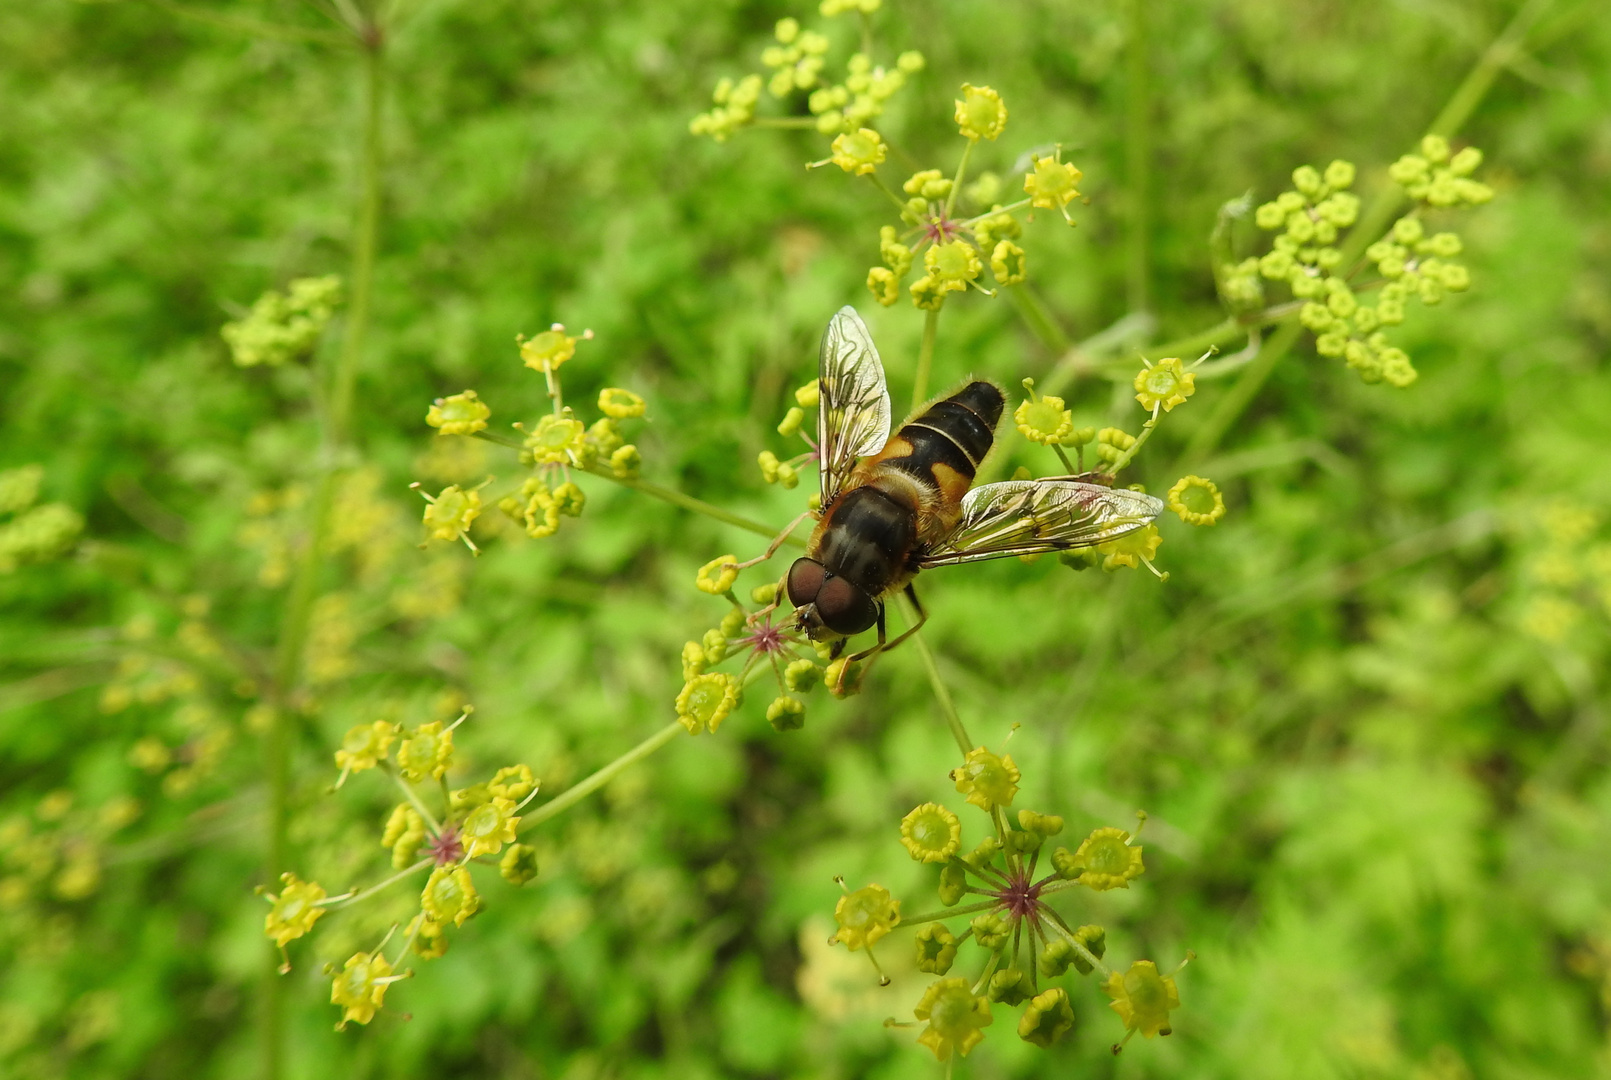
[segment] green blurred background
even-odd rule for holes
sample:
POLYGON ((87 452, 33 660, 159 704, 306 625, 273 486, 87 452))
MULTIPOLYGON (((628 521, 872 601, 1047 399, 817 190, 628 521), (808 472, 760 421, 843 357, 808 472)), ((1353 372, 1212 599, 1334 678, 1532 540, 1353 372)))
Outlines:
MULTIPOLYGON (((1408 390, 1366 385, 1304 344, 1282 360, 1214 457, 1194 467, 1225 489, 1230 514, 1213 530, 1164 523, 1167 581, 1014 560, 931 575, 929 637, 971 732, 1023 766, 1026 804, 1067 816, 1073 835, 1149 810, 1148 871, 1128 892, 1070 897, 1071 916, 1108 926, 1111 958, 1174 961, 1193 948, 1172 1036, 1107 1053, 1122 1031, 1094 984, 1073 982, 1079 1030, 1048 1053, 1019 1042, 1006 1009, 959 1076, 1561 1078, 1611 1075, 1611 782, 1606 769, 1611 466, 1611 22, 1602 3, 1547 3, 1460 135, 1485 150, 1495 201, 1461 219, 1474 286, 1402 328, 1422 378, 1408 390)), ((267 668, 318 437, 302 368, 237 370, 217 332, 264 291, 297 276, 349 272, 363 85, 357 51, 239 33, 233 19, 329 30, 312 6, 266 1, 169 5, 44 1, 0 7, 0 469, 43 464, 42 502, 67 503, 87 519, 77 551, 0 576, 0 1074, 21 1077, 245 1076, 262 1058, 265 770, 253 680, 267 668)), ((876 309, 862 285, 887 204, 836 169, 805 173, 825 140, 801 132, 749 131, 720 147, 686 132, 718 77, 752 71, 778 17, 816 13, 775 3, 417 0, 386 48, 383 203, 373 325, 357 383, 359 468, 342 489, 296 748, 290 868, 336 889, 386 872, 376 835, 392 799, 372 772, 329 794, 340 732, 377 717, 415 723, 477 705, 458 741, 466 777, 525 760, 555 793, 670 720, 680 646, 719 618, 720 604, 690 589, 695 567, 758 540, 588 477, 588 513, 545 542, 486 521, 479 561, 461 547, 424 549, 409 484, 519 478, 499 448, 431 434, 421 419, 431 398, 474 386, 502 424, 546 409, 539 378, 519 365, 512 338, 558 321, 597 333, 563 372, 571 401, 620 384, 648 397, 644 476, 766 521, 787 521, 800 495, 762 486, 753 464, 840 303, 866 311, 903 402, 923 320, 909 305, 876 309)), ((759 693, 713 738, 680 741, 536 834, 543 874, 521 891, 486 877, 486 909, 367 1026, 337 1034, 321 964, 367 947, 414 902, 409 888, 320 923, 286 980, 288 1076, 927 1077, 939 1067, 883 1017, 908 1014, 922 987, 910 971, 880 991, 861 959, 825 948, 839 873, 931 907, 932 874, 906 859, 895 825, 916 802, 948 798, 955 752, 913 651, 900 650, 846 703, 815 700, 803 732, 774 734, 759 693)), ((1012 116, 980 164, 1006 171, 1026 149, 1060 141, 1087 175, 1077 231, 1044 219, 1026 230, 1033 285, 1070 339, 1085 339, 1144 305, 1162 342, 1219 322, 1206 239, 1222 201, 1283 190, 1294 165, 1353 159, 1368 200, 1517 10, 1508 0, 889 2, 873 21, 884 56, 915 47, 929 62, 878 125, 921 165, 951 169, 958 149, 949 103, 963 80, 999 89, 1012 116)), ((935 379, 1044 377, 1058 358, 1004 300, 953 300, 942 318, 935 379)), ((1142 455, 1134 478, 1162 491, 1186 439, 1234 380, 1205 381, 1142 455)), ((1088 376, 1068 392, 1081 423, 1140 425, 1127 385, 1088 376)), ((1052 469, 1012 436, 996 464, 1052 469)))

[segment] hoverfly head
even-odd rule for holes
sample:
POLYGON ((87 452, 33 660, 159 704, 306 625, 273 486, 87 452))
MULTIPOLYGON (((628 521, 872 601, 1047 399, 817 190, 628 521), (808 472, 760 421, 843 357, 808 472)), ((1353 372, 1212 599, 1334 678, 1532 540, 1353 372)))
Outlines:
POLYGON ((827 640, 854 635, 872 627, 877 620, 879 611, 878 603, 862 589, 844 578, 833 574, 816 560, 802 557, 792 565, 787 580, 787 590, 791 603, 796 607, 801 625, 812 640, 827 640))

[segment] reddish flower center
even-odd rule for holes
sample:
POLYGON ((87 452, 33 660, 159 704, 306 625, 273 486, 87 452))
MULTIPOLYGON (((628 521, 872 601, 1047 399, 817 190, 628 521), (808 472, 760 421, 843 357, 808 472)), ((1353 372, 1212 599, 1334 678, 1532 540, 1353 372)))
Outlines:
POLYGON ((1006 886, 993 894, 1002 904, 1009 915, 1015 918, 1035 918, 1038 906, 1042 883, 1032 882, 1026 873, 1019 871, 1011 876, 1006 886))
POLYGON ((464 848, 461 838, 461 831, 457 825, 449 825, 444 828, 441 833, 431 839, 425 846, 425 852, 438 867, 461 862, 464 856, 464 848))
POLYGON ((752 648, 764 655, 780 654, 785 651, 788 645, 788 640, 781 626, 773 624, 769 618, 753 627, 751 634, 737 640, 745 648, 752 648))

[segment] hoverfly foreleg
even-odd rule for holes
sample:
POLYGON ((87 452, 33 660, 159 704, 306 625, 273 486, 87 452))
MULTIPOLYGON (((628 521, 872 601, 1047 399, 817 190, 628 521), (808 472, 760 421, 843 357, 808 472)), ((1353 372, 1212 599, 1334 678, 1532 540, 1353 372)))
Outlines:
POLYGON ((775 536, 763 554, 755 558, 739 563, 724 564, 725 567, 730 567, 740 571, 762 563, 771 558, 804 519, 812 514, 811 510, 807 510, 798 516, 783 530, 775 536))

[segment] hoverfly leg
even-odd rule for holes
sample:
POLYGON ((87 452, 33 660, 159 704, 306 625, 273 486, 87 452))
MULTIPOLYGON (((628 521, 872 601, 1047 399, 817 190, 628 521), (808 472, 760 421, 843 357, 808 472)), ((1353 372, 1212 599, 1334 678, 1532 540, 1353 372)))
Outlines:
MULTIPOLYGON (((857 676, 854 689, 858 689, 871 666, 871 660, 885 649, 887 637, 885 607, 881 602, 877 607, 876 629, 878 642, 871 647, 851 655, 842 668, 834 690, 837 695, 843 696, 845 692, 845 680, 853 664, 866 661, 857 676)), ((835 645, 845 644, 843 639, 835 645)))
POLYGON ((798 516, 783 530, 775 536, 763 554, 755 558, 739 563, 723 564, 728 567, 741 571, 759 564, 771 558, 804 519, 812 514, 811 510, 807 510, 798 516))
POLYGON ((881 642, 880 648, 884 650, 892 649, 900 644, 920 630, 927 620, 928 615, 917 595, 913 585, 909 583, 904 591, 917 614, 917 621, 910 627, 892 641, 885 645, 881 642))

